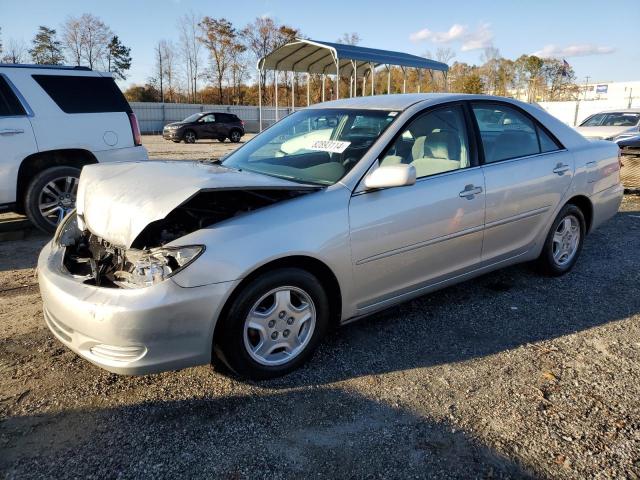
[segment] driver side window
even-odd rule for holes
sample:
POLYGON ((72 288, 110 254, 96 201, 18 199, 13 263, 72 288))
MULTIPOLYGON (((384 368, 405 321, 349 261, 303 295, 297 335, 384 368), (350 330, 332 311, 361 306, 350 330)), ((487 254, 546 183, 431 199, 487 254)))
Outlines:
POLYGON ((459 105, 454 105, 433 110, 419 116, 410 122, 400 134, 387 151, 380 164, 382 166, 398 164, 406 164, 413 165, 416 169, 417 179, 441 173, 465 168, 470 165, 469 156, 469 150, 463 111, 459 105))
POLYGON ((203 116, 200 121, 203 123, 211 123, 215 122, 215 115, 213 114, 210 114, 203 116))

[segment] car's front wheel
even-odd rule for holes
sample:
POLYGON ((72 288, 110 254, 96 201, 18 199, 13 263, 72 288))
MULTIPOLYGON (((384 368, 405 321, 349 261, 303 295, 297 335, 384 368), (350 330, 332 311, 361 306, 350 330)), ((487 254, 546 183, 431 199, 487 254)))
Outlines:
POLYGON ((56 166, 45 170, 36 175, 28 185, 25 197, 25 212, 34 225, 46 233, 53 233, 64 216, 75 207, 76 198, 80 169, 67 166, 56 166))
POLYGON ((184 133, 183 138, 185 142, 190 144, 195 143, 197 136, 196 138, 196 133, 192 130, 188 130, 184 133))
POLYGON ((311 356, 325 332, 329 321, 329 307, 327 295, 317 278, 308 272, 297 268, 284 268, 269 272, 258 277, 245 286, 235 297, 216 335, 215 351, 228 367, 240 376, 257 380, 268 379, 284 375, 299 367, 311 356))
POLYGON ((570 271, 576 263, 582 248, 583 242, 586 232, 586 223, 582 211, 576 206, 572 204, 567 204, 562 209, 554 221, 546 238, 541 255, 538 259, 538 265, 543 273, 552 276, 560 276, 570 271))

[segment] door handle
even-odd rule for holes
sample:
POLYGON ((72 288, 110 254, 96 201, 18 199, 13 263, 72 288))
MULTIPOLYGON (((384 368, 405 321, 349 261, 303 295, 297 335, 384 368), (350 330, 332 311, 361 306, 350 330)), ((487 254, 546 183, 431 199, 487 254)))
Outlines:
POLYGON ((553 173, 557 173, 555 174, 561 175, 570 169, 569 165, 561 163, 558 163, 554 169, 553 168, 553 173))
POLYGON ((7 136, 9 135, 20 134, 24 133, 24 130, 22 129, 1 129, 0 131, 0 135, 7 136))
POLYGON ((468 184, 470 185, 466 185, 464 190, 460 192, 459 191, 459 196, 462 198, 472 199, 475 195, 482 193, 483 190, 482 187, 477 187, 472 184, 468 184))

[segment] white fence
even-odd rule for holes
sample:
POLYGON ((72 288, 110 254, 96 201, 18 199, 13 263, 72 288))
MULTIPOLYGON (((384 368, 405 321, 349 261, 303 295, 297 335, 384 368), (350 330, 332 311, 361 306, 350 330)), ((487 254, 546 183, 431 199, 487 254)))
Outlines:
MULTIPOLYGON (((192 114, 205 111, 224 112, 235 114, 245 123, 245 130, 252 133, 259 132, 259 114, 258 107, 252 106, 188 104, 166 103, 136 102, 129 102, 139 122, 142 133, 160 133, 166 124, 182 120, 192 114)), ((275 109, 271 107, 263 107, 262 111, 263 119, 263 129, 269 126, 275 122, 275 109)), ((278 119, 282 118, 290 113, 290 109, 285 107, 278 107, 278 119)))
POLYGON ((628 100, 624 101, 599 100, 571 101, 539 102, 539 105, 548 112, 570 126, 574 126, 578 125, 589 116, 604 110, 621 110, 629 108, 640 108, 640 98, 633 98, 630 106, 628 100))
MULTIPOLYGON (((160 133, 165 125, 172 122, 179 121, 194 113, 206 111, 213 111, 233 113, 245 122, 245 131, 253 133, 258 132, 259 115, 258 106, 217 105, 189 104, 138 102, 129 102, 137 117, 142 133, 160 133)), ((539 102, 541 107, 570 126, 574 126, 580 123, 590 115, 605 110, 629 108, 629 101, 588 100, 584 101, 539 102)), ((275 123, 275 109, 271 107, 263 107, 263 129, 275 123)), ((291 112, 290 108, 278 107, 278 119, 282 118, 291 112)), ((635 97, 632 101, 631 108, 640 108, 640 98, 635 97)))

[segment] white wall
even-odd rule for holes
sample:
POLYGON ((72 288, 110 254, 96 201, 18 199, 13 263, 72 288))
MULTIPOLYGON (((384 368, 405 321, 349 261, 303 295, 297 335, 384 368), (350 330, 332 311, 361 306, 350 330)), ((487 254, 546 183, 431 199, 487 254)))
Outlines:
MULTIPOLYGON (((617 100, 596 100, 588 101, 566 101, 544 102, 537 102, 541 107, 568 125, 573 126, 580 124, 584 119, 593 114, 605 110, 623 110, 629 108, 629 102, 617 100)), ((631 108, 640 108, 640 99, 633 99, 631 108)))

